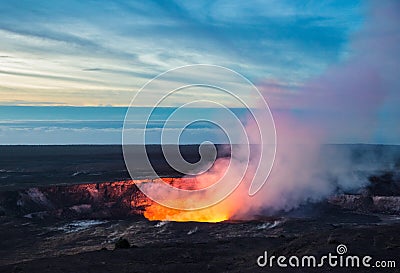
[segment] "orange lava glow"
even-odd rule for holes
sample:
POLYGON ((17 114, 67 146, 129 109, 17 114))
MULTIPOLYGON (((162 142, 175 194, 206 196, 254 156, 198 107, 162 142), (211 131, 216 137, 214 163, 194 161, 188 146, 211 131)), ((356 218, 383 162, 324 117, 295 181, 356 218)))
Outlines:
POLYGON ((147 207, 144 213, 145 217, 150 220, 162 220, 167 221, 186 222, 190 221, 199 222, 207 222, 214 223, 224 221, 229 219, 229 215, 226 211, 217 209, 215 207, 211 207, 204 209, 192 211, 186 211, 173 209, 162 206, 156 203, 151 204, 153 205, 147 207))
MULTIPOLYGON (((167 221, 186 222, 190 221, 197 222, 207 222, 214 223, 224 221, 229 219, 230 213, 229 208, 221 203, 213 206, 198 210, 191 211, 174 209, 166 207, 154 202, 147 206, 144 212, 144 216, 148 219, 153 221, 156 220, 167 221)), ((197 180, 196 177, 191 178, 163 178, 162 180, 167 183, 177 188, 186 189, 198 189, 207 186, 203 183, 197 180)), ((180 201, 185 202, 185 199, 180 201)))

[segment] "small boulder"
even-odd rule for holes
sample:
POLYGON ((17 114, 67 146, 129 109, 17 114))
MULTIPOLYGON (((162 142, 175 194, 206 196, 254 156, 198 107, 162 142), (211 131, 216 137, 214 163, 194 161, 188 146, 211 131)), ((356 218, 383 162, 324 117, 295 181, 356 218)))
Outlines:
POLYGON ((126 249, 130 248, 130 244, 128 240, 124 238, 120 237, 115 244, 115 249, 126 249))

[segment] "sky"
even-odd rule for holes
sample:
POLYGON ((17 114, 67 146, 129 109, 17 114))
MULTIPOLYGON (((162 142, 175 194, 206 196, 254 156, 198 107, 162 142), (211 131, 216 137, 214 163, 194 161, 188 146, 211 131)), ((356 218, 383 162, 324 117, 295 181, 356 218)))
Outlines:
MULTIPOLYGON (((399 5, 391 1, 374 2, 364 1, 232 1, 225 0, 209 1, 49 1, 27 0, 21 1, 3 0, 0 6, 0 104, 1 111, 0 140, 2 144, 120 143, 120 128, 105 127, 100 129, 116 129, 109 135, 93 125, 75 125, 74 130, 85 130, 85 135, 70 131, 64 124, 54 124, 54 120, 68 121, 70 116, 60 116, 60 108, 39 108, 46 106, 91 106, 95 114, 99 107, 127 107, 133 97, 144 84, 159 74, 173 68, 190 64, 210 64, 223 66, 241 73, 261 90, 274 113, 289 112, 312 123, 330 124, 328 130, 336 132, 340 126, 342 134, 331 134, 328 142, 347 143, 351 142, 384 143, 399 143, 398 81, 394 72, 398 65, 395 59, 399 57, 398 36, 399 5), (349 121, 342 125, 335 112, 338 108, 325 103, 327 99, 336 105, 343 104, 342 119, 349 121), (28 121, 42 121, 40 125, 21 126, 28 121), (30 114, 28 118, 14 118, 26 110, 30 114), (350 92, 354 105, 343 103, 350 92), (41 115, 41 111, 48 111, 45 119, 41 115), (367 127, 368 134, 358 134, 367 127), (369 85, 369 79, 377 77, 375 81, 369 85), (51 136, 50 131, 57 131, 56 136, 51 136), (375 24, 387 19, 388 23, 375 24), (26 106, 36 106, 36 108, 22 108, 26 106)), ((214 90, 202 90, 171 100, 167 106, 176 107, 188 99, 193 100, 211 97, 229 107, 241 107, 214 90)), ((151 106, 157 96, 157 90, 150 90, 148 97, 139 107, 151 106)), ((90 121, 91 116, 81 109, 80 120, 90 121)), ((105 120, 109 119, 107 109, 103 115, 105 120)), ((120 114, 116 120, 121 121, 124 114, 120 114)), ((197 136, 187 140, 196 142, 197 136)))
POLYGON ((313 75, 319 74, 330 64, 338 62, 349 54, 347 43, 349 35, 360 27, 363 21, 362 6, 356 1, 344 1, 320 3, 316 1, 250 1, 246 4, 241 1, 40 1, 21 1, 3 0, 0 9, 0 88, 2 105, 101 105, 128 106, 133 93, 149 80, 166 70, 182 65, 204 63, 225 66, 243 74, 255 83, 269 79, 282 82, 290 88, 294 88, 313 75))

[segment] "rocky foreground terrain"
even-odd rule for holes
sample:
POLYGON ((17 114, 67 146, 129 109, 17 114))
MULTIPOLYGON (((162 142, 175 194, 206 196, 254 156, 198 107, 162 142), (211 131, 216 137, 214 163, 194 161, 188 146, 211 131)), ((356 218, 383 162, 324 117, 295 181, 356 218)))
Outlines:
POLYGON ((0 272, 178 272, 317 272, 312 268, 290 268, 283 271, 280 267, 260 268, 256 262, 257 258, 266 251, 271 255, 299 256, 312 255, 318 257, 332 253, 336 255, 338 245, 345 244, 348 255, 371 256, 374 261, 395 261, 398 268, 345 268, 323 266, 323 272, 400 272, 398 266, 400 254, 400 240, 398 234, 400 223, 399 217, 358 214, 325 205, 324 209, 319 208, 312 217, 295 218, 291 217, 270 218, 244 222, 203 223, 151 222, 139 217, 129 217, 122 220, 66 220, 15 218, 1 217, 0 231, 2 235, 0 246, 0 272), (129 248, 114 248, 120 237, 124 238, 131 244, 129 248))
MULTIPOLYGON (((398 233, 400 226, 400 175, 399 164, 389 170, 383 169, 370 175, 364 188, 353 192, 338 192, 329 198, 318 203, 306 204, 292 211, 277 213, 271 216, 255 215, 252 221, 229 221, 214 223, 149 221, 143 217, 143 210, 152 203, 138 189, 135 183, 158 183, 150 179, 140 177, 135 181, 131 180, 121 162, 121 155, 117 148, 103 146, 99 149, 88 147, 67 149, 63 147, 41 149, 37 147, 3 147, 0 156, 0 179, 1 183, 0 198, 0 272, 201 272, 322 272, 364 272, 400 272, 400 243, 398 233), (299 256, 310 255, 320 257, 329 253, 337 255, 337 247, 342 244, 346 246, 348 255, 371 256, 374 263, 378 261, 395 262, 395 267, 377 268, 353 267, 347 268, 324 266, 319 268, 304 267, 300 268, 262 267, 257 266, 257 258, 266 251, 271 255, 299 256)), ((177 173, 170 174, 157 157, 158 148, 153 147, 156 154, 154 161, 158 164, 160 173, 172 184, 179 180, 181 175, 177 173)), ((192 159, 191 151, 188 147, 187 154, 192 159)))
MULTIPOLYGON (((320 203, 306 205, 296 210, 271 217, 255 216, 254 221, 230 221, 219 223, 202 223, 188 222, 184 223, 149 221, 142 216, 144 208, 152 203, 138 189, 135 183, 157 183, 151 180, 140 180, 60 186, 46 186, 0 192, 1 215, 0 220, 0 272, 175 272, 179 270, 194 272, 261 272, 268 269, 257 267, 256 259, 266 250, 275 255, 323 255, 330 252, 335 253, 337 245, 345 244, 352 255, 368 255, 377 260, 393 260, 400 264, 400 244, 398 233, 400 226, 400 204, 398 196, 373 196, 374 187, 360 194, 340 194, 320 203), (126 239, 132 246, 128 249, 115 249, 115 243, 121 238, 126 239)), ((398 268, 387 268, 383 270, 363 269, 359 271, 352 267, 351 271, 362 272, 400 272, 398 268)), ((294 272, 313 272, 312 268, 289 268, 294 272)), ((324 267, 325 272, 342 272, 343 268, 324 267)), ((282 268, 268 268, 269 272, 281 272, 282 268)), ((169 179, 169 183, 174 183, 174 179, 169 179)))

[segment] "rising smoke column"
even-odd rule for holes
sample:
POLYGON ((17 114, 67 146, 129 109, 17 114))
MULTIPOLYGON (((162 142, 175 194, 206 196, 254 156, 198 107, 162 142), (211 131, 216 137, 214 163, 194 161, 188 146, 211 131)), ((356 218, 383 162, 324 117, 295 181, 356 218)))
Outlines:
MULTIPOLYGON (((258 85, 273 111, 277 132, 277 151, 274 166, 267 182, 256 195, 252 196, 248 194, 252 178, 258 166, 260 152, 253 148, 251 155, 252 159, 242 182, 236 190, 224 200, 211 207, 196 211, 173 211, 164 207, 151 207, 147 212, 159 220, 193 221, 218 221, 228 219, 250 219, 259 214, 274 213, 278 211, 288 211, 308 202, 317 202, 339 191, 358 189, 368 183, 367 177, 355 173, 353 163, 348 153, 333 149, 327 150, 320 146, 342 137, 348 142, 358 141, 369 142, 374 141, 374 135, 379 128, 379 115, 382 109, 394 111, 400 103, 398 94, 399 86, 397 74, 400 69, 399 65, 400 27, 400 4, 395 2, 374 2, 369 5, 364 27, 350 38, 350 57, 339 64, 331 66, 321 75, 307 81, 295 95, 274 85, 258 85), (288 111, 274 111, 283 105, 288 111)), ((208 184, 219 176, 224 174, 228 164, 228 159, 217 159, 211 170, 196 177, 200 183, 208 184)), ((256 143, 259 136, 259 128, 250 117, 246 125, 247 136, 256 143)), ((230 158, 230 164, 241 166, 241 156, 230 158)), ((235 173, 230 179, 236 180, 235 173)))
MULTIPOLYGON (((259 86, 273 111, 277 131, 278 139, 277 153, 274 167, 267 183, 257 195, 251 198, 237 192, 229 198, 242 200, 242 206, 234 213, 233 218, 243 218, 263 212, 275 212, 281 210, 289 210, 307 202, 318 201, 338 191, 357 189, 368 184, 368 178, 355 173, 349 153, 342 151, 321 149, 322 145, 342 138, 345 142, 374 142, 380 127, 380 115, 383 110, 395 115, 397 107, 400 103, 398 74, 400 70, 400 2, 392 1, 370 2, 367 9, 365 22, 361 30, 350 37, 350 57, 339 64, 331 66, 321 75, 306 82, 295 95, 274 85, 263 85, 259 86), (275 111, 273 110, 282 107, 289 107, 288 111, 275 111)), ((249 135, 254 129, 250 121, 248 128, 249 135)), ((394 128, 393 133, 400 137, 399 129, 394 128)), ((392 125, 397 126, 395 121, 392 125)))

